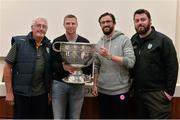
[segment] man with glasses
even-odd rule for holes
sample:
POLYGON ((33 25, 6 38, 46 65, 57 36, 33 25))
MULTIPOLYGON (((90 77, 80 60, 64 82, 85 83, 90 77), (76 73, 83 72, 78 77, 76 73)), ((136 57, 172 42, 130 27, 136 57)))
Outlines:
POLYGON ((100 26, 104 34, 101 38, 97 45, 97 48, 99 53, 95 62, 96 73, 95 76, 93 88, 93 95, 98 96, 100 111, 100 118, 107 119, 123 119, 128 117, 127 105, 128 101, 129 94, 128 93, 130 86, 130 82, 129 69, 133 67, 135 62, 135 58, 132 45, 130 39, 123 34, 122 32, 115 30, 115 27, 116 23, 114 15, 110 13, 103 13, 99 18, 99 20, 100 26))
POLYGON ((6 89, 6 102, 14 107, 14 118, 19 119, 40 119, 47 118, 48 112, 48 94, 50 75, 50 65, 49 63, 50 59, 50 55, 49 51, 50 47, 50 42, 45 35, 48 28, 48 24, 46 19, 41 17, 37 17, 33 22, 31 26, 31 31, 28 35, 24 36, 18 36, 12 37, 12 46, 5 60, 4 73, 4 77, 6 89))

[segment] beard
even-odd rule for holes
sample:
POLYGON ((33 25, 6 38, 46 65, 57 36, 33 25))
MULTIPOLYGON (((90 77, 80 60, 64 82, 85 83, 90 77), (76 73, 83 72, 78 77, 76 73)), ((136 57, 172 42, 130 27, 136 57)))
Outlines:
POLYGON ((137 33, 141 35, 142 35, 146 34, 149 30, 151 26, 150 22, 149 24, 145 25, 139 25, 139 26, 135 28, 137 33))
POLYGON ((106 35, 110 35, 113 31, 114 27, 107 26, 102 29, 104 34, 106 35))

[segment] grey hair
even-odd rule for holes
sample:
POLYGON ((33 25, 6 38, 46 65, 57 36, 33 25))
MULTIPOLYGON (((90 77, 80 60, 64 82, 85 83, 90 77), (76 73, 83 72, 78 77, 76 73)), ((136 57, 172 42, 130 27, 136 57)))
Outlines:
POLYGON ((46 22, 48 26, 48 24, 47 19, 43 17, 37 17, 33 20, 32 21, 31 28, 34 24, 35 26, 36 21, 38 20, 42 20, 46 22))

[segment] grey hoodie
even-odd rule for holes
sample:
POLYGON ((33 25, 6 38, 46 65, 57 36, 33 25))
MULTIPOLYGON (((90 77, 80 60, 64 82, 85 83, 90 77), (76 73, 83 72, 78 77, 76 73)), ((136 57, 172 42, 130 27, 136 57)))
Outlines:
POLYGON ((97 80, 98 91, 105 94, 112 95, 122 94, 128 92, 128 91, 130 87, 130 81, 129 68, 131 68, 133 67, 135 62, 135 58, 133 48, 130 39, 127 37, 122 33, 118 31, 115 31, 110 39, 105 36, 103 36, 100 41, 98 41, 97 45, 97 49, 98 51, 101 46, 105 47, 109 50, 112 55, 115 55, 123 57, 123 65, 119 65, 119 64, 111 60, 109 60, 103 57, 99 54, 97 54, 97 58, 95 62, 96 66, 95 64, 96 69, 98 69, 99 73, 98 82, 97 80))

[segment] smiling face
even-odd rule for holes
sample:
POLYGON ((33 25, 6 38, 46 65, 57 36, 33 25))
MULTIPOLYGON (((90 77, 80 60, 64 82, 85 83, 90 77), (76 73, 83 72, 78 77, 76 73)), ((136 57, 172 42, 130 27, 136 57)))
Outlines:
POLYGON ((114 23, 112 18, 108 15, 104 16, 100 19, 100 25, 102 30, 105 35, 109 35, 113 32, 115 27, 115 23, 114 23))
POLYGON ((46 20, 47 19, 42 18, 38 18, 34 20, 31 27, 32 32, 33 36, 34 39, 37 40, 42 40, 44 37, 46 33, 48 28, 48 24, 46 20))
POLYGON ((66 31, 67 34, 76 34, 76 30, 78 26, 77 19, 75 18, 68 18, 68 17, 64 19, 64 27, 66 31))
POLYGON ((140 14, 135 14, 134 18, 134 22, 135 30, 136 30, 138 34, 143 35, 147 33, 150 29, 151 25, 151 20, 152 19, 148 18, 148 16, 144 13, 140 14))

